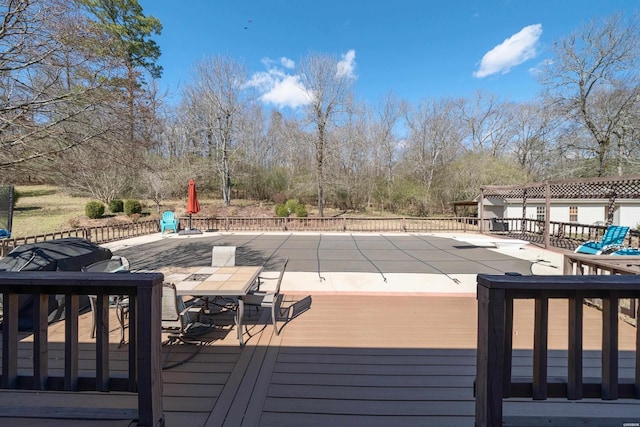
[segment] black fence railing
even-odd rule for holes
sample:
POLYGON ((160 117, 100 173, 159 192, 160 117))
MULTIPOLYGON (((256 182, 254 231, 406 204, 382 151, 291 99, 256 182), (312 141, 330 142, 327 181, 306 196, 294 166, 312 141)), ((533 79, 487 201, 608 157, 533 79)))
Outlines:
MULTIPOLYGON (((107 392, 115 391, 137 393, 139 408, 126 411, 122 408, 115 408, 110 412, 98 406, 55 408, 58 418, 97 420, 113 417, 137 421, 138 426, 164 426, 162 402, 161 335, 161 304, 163 275, 159 273, 135 273, 125 274, 74 272, 0 272, 0 292, 2 296, 2 369, 0 379, 0 389, 44 390, 70 392, 94 391, 107 392), (109 295, 125 295, 129 297, 129 318, 128 367, 125 375, 110 370, 109 315, 109 295), (60 375, 60 366, 48 367, 52 358, 60 359, 58 355, 50 354, 48 328, 49 296, 64 296, 64 373, 60 375), (79 302, 82 295, 96 295, 96 344, 79 344, 79 302), (19 331, 19 313, 20 295, 32 295, 34 303, 33 343, 22 343, 23 334, 19 331), (79 366, 80 353, 95 350, 95 367, 79 366), (31 346, 31 357, 24 356, 25 346, 31 346)), ((20 418, 34 408, 22 407, 7 407, 0 404, 2 415, 20 418)))
MULTIPOLYGON (((623 398, 640 399, 640 364, 636 363, 634 378, 619 379, 618 307, 620 299, 636 299, 640 297, 640 275, 565 275, 561 276, 509 275, 480 275, 478 277, 478 324, 477 375, 475 387, 476 403, 476 426, 503 426, 502 398, 515 397, 531 397, 537 400, 563 397, 574 400, 586 398, 598 398, 609 400, 623 398), (533 375, 531 379, 512 378, 512 350, 514 299, 535 299, 533 365, 533 375), (568 301, 569 308, 568 333, 568 364, 566 377, 558 378, 548 376, 549 299, 563 299, 568 301), (594 380, 583 378, 583 300, 597 298, 602 301, 602 366, 601 378, 594 380)), ((635 358, 638 363, 640 349, 640 335, 636 334, 635 358)))

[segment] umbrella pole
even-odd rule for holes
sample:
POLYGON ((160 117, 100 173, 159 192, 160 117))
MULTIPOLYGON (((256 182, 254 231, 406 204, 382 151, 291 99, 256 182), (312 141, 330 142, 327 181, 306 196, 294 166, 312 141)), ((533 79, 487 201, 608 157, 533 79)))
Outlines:
POLYGON ((192 228, 192 214, 189 214, 189 222, 188 229, 191 230, 192 228))

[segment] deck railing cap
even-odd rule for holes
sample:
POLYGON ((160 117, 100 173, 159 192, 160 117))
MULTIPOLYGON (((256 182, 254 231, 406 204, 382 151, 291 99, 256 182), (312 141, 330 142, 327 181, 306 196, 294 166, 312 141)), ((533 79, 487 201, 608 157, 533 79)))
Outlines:
POLYGON ((125 293, 142 288, 151 288, 161 285, 164 280, 164 275, 159 272, 131 273, 106 273, 84 272, 48 271, 25 271, 21 272, 9 271, 0 271, 0 291, 10 286, 15 293, 15 286, 19 283, 20 293, 32 293, 36 287, 50 286, 68 289, 76 288, 116 288, 123 289, 125 293))
POLYGON ((491 289, 520 290, 524 289, 535 290, 597 290, 601 291, 616 290, 636 290, 640 291, 640 275, 509 275, 511 274, 497 275, 479 274, 477 277, 477 286, 491 289))

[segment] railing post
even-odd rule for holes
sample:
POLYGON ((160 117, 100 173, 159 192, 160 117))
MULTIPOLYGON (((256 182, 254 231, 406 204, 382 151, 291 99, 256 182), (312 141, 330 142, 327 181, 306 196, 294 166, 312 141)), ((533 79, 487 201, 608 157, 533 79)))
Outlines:
POLYGON ((582 292, 577 291, 575 295, 569 299, 569 318, 568 322, 569 329, 568 333, 569 337, 568 348, 568 375, 567 398, 573 400, 578 400, 583 398, 583 308, 584 300, 582 292))
POLYGON ((19 303, 18 294, 7 292, 3 292, 3 299, 2 344, 2 388, 15 388, 17 383, 17 367, 18 353, 17 349, 18 343, 18 305, 19 303))
POLYGON ((78 387, 79 351, 78 344, 79 332, 79 321, 78 317, 79 313, 79 295, 68 292, 65 295, 65 366, 64 389, 68 391, 77 391, 78 387))
POLYGON ((503 370, 504 345, 505 339, 504 332, 505 312, 505 289, 490 289, 484 286, 478 286, 477 292, 478 304, 478 343, 476 389, 476 427, 502 426, 503 370))
POLYGON ((504 366, 503 373, 503 397, 511 397, 512 370, 512 357, 513 349, 512 351, 513 335, 513 318, 514 300, 510 295, 506 295, 505 297, 504 330, 504 344, 503 355, 504 366))
POLYGON ((603 306, 602 311, 603 324, 602 343, 602 399, 607 400, 614 400, 618 398, 618 303, 619 299, 616 293, 612 291, 604 297, 602 302, 603 306))
POLYGON ((48 329, 49 295, 41 293, 33 295, 34 301, 34 319, 33 329, 34 333, 33 352, 33 378, 32 389, 37 390, 45 390, 48 377, 48 329))
POLYGON ((138 348, 138 364, 139 386, 138 390, 139 426, 164 426, 162 403, 162 393, 163 389, 162 379, 161 318, 161 312, 162 286, 140 287, 138 293, 138 305, 149 309, 136 310, 138 336, 140 345, 146 344, 150 347, 138 348))
POLYGON ((636 304, 636 345, 635 352, 636 350, 635 369, 635 383, 634 396, 636 399, 640 399, 640 304, 636 304))
POLYGON ((96 391, 109 391, 109 328, 108 295, 102 293, 97 295, 96 304, 96 391))
POLYGON ((532 396, 534 400, 543 400, 547 398, 547 360, 548 338, 548 295, 543 291, 541 296, 535 298, 534 339, 533 372, 532 396))

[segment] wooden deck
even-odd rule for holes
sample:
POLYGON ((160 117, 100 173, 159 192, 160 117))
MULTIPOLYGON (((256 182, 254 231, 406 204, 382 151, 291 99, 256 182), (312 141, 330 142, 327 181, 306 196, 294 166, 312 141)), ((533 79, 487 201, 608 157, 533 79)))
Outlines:
MULTIPOLYGON (((473 388, 475 376, 477 300, 467 297, 340 295, 312 295, 286 295, 284 305, 291 315, 287 322, 281 322, 281 335, 275 336, 266 311, 247 318, 246 345, 242 350, 227 317, 216 318, 221 327, 206 337, 206 346, 176 344, 163 346, 164 370, 163 403, 167 426, 389 426, 473 426, 475 407, 473 388)), ((514 425, 620 425, 624 422, 640 422, 640 401, 587 401, 507 399, 504 405, 505 418, 514 425)), ((60 425, 61 420, 55 418, 56 408, 86 406, 129 409, 137 407, 135 395, 97 392, 69 393, 14 391, 0 391, 0 425, 47 426, 60 425), (15 418, 19 409, 21 418, 15 418)), ((533 301, 517 302, 514 311, 514 376, 532 376, 533 301)), ((564 302, 550 301, 550 376, 566 376, 567 308, 564 302)), ((585 377, 600 377, 601 312, 585 306, 585 377)), ((620 322, 621 377, 633 377, 635 328, 620 322)), ((91 321, 89 312, 81 318, 80 338, 84 338, 80 370, 92 370, 95 354, 89 332, 91 321)), ((111 369, 126 369, 126 345, 118 349, 119 329, 114 325, 112 335, 111 369)), ((51 344, 50 370, 62 367, 62 342, 51 344)), ((19 367, 27 370, 30 346, 28 336, 21 345, 19 367)), ((92 426, 128 426, 131 419, 91 421, 92 426)), ((60 322, 50 327, 51 341, 65 331, 60 322)), ((64 426, 88 425, 88 420, 65 421, 64 426)))

